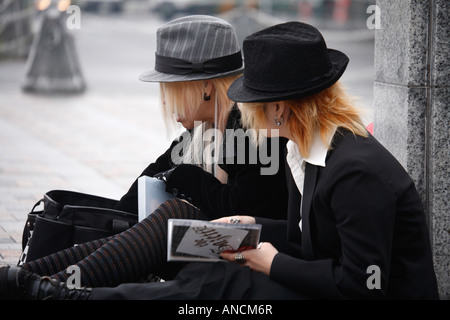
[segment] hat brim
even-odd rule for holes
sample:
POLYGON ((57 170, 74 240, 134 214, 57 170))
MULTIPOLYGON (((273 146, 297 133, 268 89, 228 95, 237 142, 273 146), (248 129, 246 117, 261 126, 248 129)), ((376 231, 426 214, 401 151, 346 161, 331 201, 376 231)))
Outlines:
POLYGON ((350 59, 342 52, 332 49, 327 49, 329 55, 333 70, 330 76, 308 86, 308 84, 299 89, 280 92, 271 92, 254 90, 245 86, 245 74, 232 83, 228 90, 228 97, 235 102, 271 102, 299 98, 317 93, 331 86, 341 77, 345 70, 350 59))
POLYGON ((154 70, 145 71, 139 76, 139 80, 146 82, 171 82, 192 81, 213 79, 226 77, 241 74, 244 69, 243 65, 241 68, 234 70, 222 73, 217 73, 213 74, 207 73, 194 73, 182 75, 178 74, 174 74, 164 73, 154 70))

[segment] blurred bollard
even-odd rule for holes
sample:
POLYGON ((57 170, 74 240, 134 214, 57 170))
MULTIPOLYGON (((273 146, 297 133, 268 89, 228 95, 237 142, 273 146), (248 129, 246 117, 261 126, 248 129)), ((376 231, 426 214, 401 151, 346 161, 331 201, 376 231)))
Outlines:
POLYGON ((86 87, 79 64, 74 41, 73 36, 68 33, 65 20, 66 16, 54 8, 50 8, 42 13, 38 33, 35 35, 27 62, 25 83, 24 81, 23 90, 29 92, 49 94, 80 93, 84 91, 86 87))

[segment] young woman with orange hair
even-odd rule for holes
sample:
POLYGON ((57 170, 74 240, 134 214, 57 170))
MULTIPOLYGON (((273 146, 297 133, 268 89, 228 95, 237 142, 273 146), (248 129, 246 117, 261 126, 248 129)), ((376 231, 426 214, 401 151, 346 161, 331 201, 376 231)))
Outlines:
POLYGON ((259 249, 237 254, 223 254, 226 260, 243 262, 253 270, 262 272, 278 283, 312 298, 339 298, 438 299, 437 290, 426 221, 421 201, 413 181, 394 157, 371 135, 366 131, 358 111, 338 80, 347 66, 348 58, 344 53, 326 47, 325 42, 319 31, 313 27, 299 22, 292 22, 266 29, 247 38, 244 43, 246 67, 243 75, 231 85, 228 94, 231 99, 240 103, 244 127, 258 129, 266 129, 274 135, 289 138, 287 160, 291 173, 288 178, 289 200, 288 220, 281 222, 260 218, 236 217, 247 223, 262 223, 264 244, 259 249))

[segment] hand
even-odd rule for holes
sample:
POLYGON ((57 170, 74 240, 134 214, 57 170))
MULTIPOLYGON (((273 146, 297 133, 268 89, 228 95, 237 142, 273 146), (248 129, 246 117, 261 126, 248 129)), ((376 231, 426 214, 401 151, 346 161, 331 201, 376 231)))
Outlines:
POLYGON ((237 223, 232 221, 234 220, 232 219, 238 219, 234 221, 239 221, 239 223, 246 224, 255 224, 255 218, 250 216, 244 216, 234 215, 236 216, 221 217, 223 218, 216 219, 211 221, 211 222, 224 223, 237 223))
POLYGON ((270 271, 271 265, 275 256, 279 251, 273 247, 273 245, 267 242, 264 242, 259 245, 257 249, 246 250, 240 253, 245 257, 245 261, 241 262, 236 262, 235 257, 238 253, 221 253, 220 256, 225 260, 233 262, 238 263, 243 266, 249 266, 252 270, 266 274, 268 276, 270 275, 270 271))
POLYGON ((174 167, 166 171, 160 172, 154 175, 153 177, 163 181, 167 183, 167 181, 172 173, 177 167, 174 167))

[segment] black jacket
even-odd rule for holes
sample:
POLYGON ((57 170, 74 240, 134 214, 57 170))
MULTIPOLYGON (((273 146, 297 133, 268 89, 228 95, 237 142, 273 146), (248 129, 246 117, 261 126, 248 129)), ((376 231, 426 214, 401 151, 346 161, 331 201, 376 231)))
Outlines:
MULTIPOLYGON (((149 176, 175 168, 170 174, 167 181, 167 191, 173 193, 181 198, 186 199, 196 206, 211 219, 225 216, 238 214, 265 217, 276 219, 286 219, 287 213, 287 188, 285 170, 284 151, 287 140, 283 138, 272 138, 268 140, 268 151, 274 139, 278 139, 279 147, 277 151, 279 168, 275 175, 261 175, 260 168, 271 166, 258 158, 255 164, 250 163, 249 153, 245 155, 245 163, 240 165, 235 153, 231 158, 223 154, 223 163, 218 165, 228 174, 228 180, 226 184, 222 183, 211 174, 196 165, 184 164, 175 166, 171 160, 171 153, 173 148, 182 141, 176 138, 167 151, 145 169, 140 176, 144 175, 149 176)), ((137 213, 138 208, 137 195, 137 178, 128 191, 121 199, 115 209, 137 213)), ((241 129, 240 112, 236 107, 231 110, 225 129, 241 129)), ((247 151, 253 148, 248 137, 245 137, 245 146, 247 151)), ((224 151, 227 141, 224 133, 224 151)), ((236 138, 236 142, 242 141, 236 138)), ((235 148, 239 147, 233 144, 235 148)))
POLYGON ((292 177, 288 171, 289 205, 287 221, 276 221, 265 219, 256 219, 263 225, 261 238, 274 244, 280 252, 274 258, 270 273, 272 279, 312 297, 337 299, 348 298, 438 299, 436 280, 434 272, 427 226, 421 200, 411 178, 393 156, 372 136, 363 138, 341 129, 335 135, 332 149, 328 152, 325 167, 306 166, 304 191, 302 233, 299 228, 301 196, 292 177), (373 272, 370 266, 378 266, 380 271, 380 289, 369 289, 367 282, 373 272))

